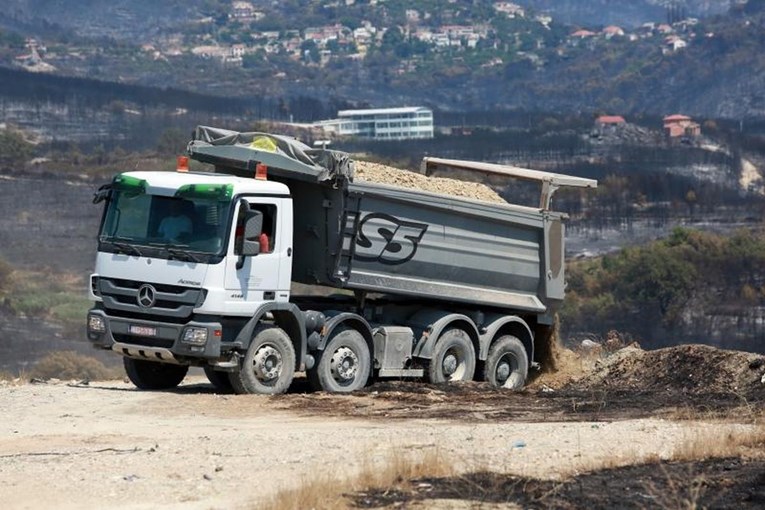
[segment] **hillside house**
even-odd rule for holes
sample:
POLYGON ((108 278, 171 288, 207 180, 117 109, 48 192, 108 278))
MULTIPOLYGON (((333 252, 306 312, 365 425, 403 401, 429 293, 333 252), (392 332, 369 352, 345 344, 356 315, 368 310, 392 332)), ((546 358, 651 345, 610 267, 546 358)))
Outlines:
POLYGON ((232 9, 230 14, 230 18, 242 21, 258 21, 265 17, 265 13, 256 10, 252 3, 245 1, 234 1, 232 4, 232 9))
POLYGON ((569 35, 567 42, 568 46, 573 47, 577 47, 581 45, 590 46, 594 45, 596 33, 585 29, 580 29, 569 35))
POLYGON ((675 52, 679 50, 687 47, 687 42, 678 36, 673 35, 669 36, 665 39, 665 50, 668 52, 675 52))
POLYGON ((692 120, 691 117, 679 114, 675 114, 665 117, 663 120, 665 134, 669 139, 680 138, 691 138, 701 136, 701 130, 700 125, 692 120))
POLYGON ((584 39, 596 36, 597 34, 594 32, 588 30, 582 29, 578 30, 570 35, 571 38, 578 39, 584 39))
POLYGON ((320 46, 324 46, 330 41, 334 40, 341 41, 347 40, 351 35, 349 29, 339 24, 338 24, 319 27, 309 27, 304 30, 304 40, 311 40, 320 46))
POLYGON ((517 4, 510 2, 497 2, 493 4, 494 10, 500 13, 506 14, 509 18, 524 17, 525 15, 525 11, 523 7, 517 4))
POLYGON ((595 136, 601 136, 603 135, 617 132, 626 125, 626 121, 623 116, 611 115, 603 115, 596 118, 594 128, 592 134, 595 136))
POLYGON ((231 46, 230 51, 230 56, 233 57, 239 57, 241 58, 247 51, 247 46, 243 44, 235 44, 231 46))
POLYGON ((614 37, 623 37, 625 34, 624 30, 620 27, 612 25, 605 27, 602 31, 602 33, 606 39, 610 39, 614 37))
POLYGON ((365 27, 358 27, 353 32, 353 37, 355 41, 359 44, 363 44, 365 45, 370 44, 373 39, 374 34, 369 28, 365 27))
POLYGON ((204 58, 218 58, 222 59, 229 56, 230 49, 217 45, 201 45, 195 47, 191 49, 191 53, 196 56, 204 58))
POLYGON ((660 33, 665 35, 674 33, 674 29, 671 25, 665 24, 659 24, 656 28, 656 30, 660 33))

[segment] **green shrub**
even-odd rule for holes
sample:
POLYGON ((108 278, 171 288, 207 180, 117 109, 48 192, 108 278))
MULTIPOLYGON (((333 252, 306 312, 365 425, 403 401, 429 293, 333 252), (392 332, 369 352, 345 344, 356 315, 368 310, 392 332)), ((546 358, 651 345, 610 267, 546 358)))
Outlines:
POLYGON ((71 296, 61 293, 55 292, 27 291, 19 294, 11 300, 11 306, 16 313, 34 317, 41 317, 47 315, 52 308, 58 305, 65 304, 71 296))
POLYGON ((648 335, 658 326, 671 330, 682 327, 684 316, 690 307, 713 308, 720 302, 743 308, 765 302, 765 293, 759 291, 765 278, 765 236, 763 232, 742 230, 730 236, 726 236, 678 227, 665 239, 641 246, 625 248, 619 252, 594 259, 570 262, 567 266, 568 293, 560 311, 562 324, 574 331, 605 331, 609 329, 630 327, 635 334, 648 335))
POLYGON ((80 323, 84 324, 85 319, 88 310, 92 304, 88 298, 83 296, 73 296, 69 295, 67 301, 55 305, 51 307, 50 312, 53 318, 66 323, 80 323))

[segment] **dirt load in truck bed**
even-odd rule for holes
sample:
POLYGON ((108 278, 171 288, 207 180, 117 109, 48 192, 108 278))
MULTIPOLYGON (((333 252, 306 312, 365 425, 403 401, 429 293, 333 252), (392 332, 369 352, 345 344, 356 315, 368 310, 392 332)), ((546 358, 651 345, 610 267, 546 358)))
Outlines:
POLYGON ((355 179, 362 181, 420 190, 433 193, 448 195, 495 203, 507 203, 493 189, 486 185, 479 183, 439 177, 430 177, 411 171, 392 167, 381 164, 364 161, 356 161, 356 170, 355 179))

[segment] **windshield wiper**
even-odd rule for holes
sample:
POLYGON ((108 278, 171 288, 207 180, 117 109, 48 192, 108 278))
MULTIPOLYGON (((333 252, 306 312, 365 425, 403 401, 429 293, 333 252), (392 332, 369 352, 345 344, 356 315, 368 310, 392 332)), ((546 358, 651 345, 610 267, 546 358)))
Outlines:
POLYGON ((143 256, 142 252, 135 246, 125 241, 134 241, 129 238, 114 237, 116 238, 101 238, 102 242, 106 242, 109 243, 115 247, 121 252, 129 255, 134 254, 132 255, 143 256))
POLYGON ((133 254, 137 256, 143 256, 141 251, 136 247, 132 245, 126 243, 111 241, 111 244, 117 248, 124 253, 129 254, 127 255, 133 254))
POLYGON ((200 259, 188 251, 175 249, 173 248, 167 247, 166 250, 169 255, 174 258, 181 260, 195 262, 200 262, 200 259))

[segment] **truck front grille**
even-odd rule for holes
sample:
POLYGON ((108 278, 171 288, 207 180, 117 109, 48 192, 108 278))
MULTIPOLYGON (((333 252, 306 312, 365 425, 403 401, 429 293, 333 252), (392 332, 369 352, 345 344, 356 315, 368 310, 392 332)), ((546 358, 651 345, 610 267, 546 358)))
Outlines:
POLYGON ((171 317, 177 319, 182 319, 190 317, 194 308, 201 305, 204 300, 205 294, 202 289, 118 279, 113 279, 101 277, 97 280, 98 290, 103 300, 104 308, 113 312, 122 312, 122 314, 135 314, 171 317), (142 306, 139 302, 139 292, 146 285, 152 285, 154 301, 149 306, 142 306))

